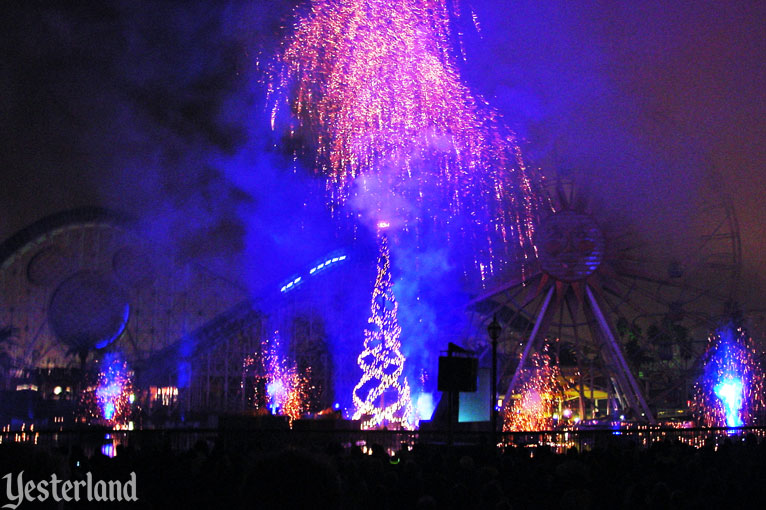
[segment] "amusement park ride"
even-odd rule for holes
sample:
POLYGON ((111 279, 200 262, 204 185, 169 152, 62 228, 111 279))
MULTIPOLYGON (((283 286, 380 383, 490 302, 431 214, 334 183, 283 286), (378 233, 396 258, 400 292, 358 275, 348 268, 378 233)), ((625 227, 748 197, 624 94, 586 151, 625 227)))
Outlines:
POLYGON ((321 292, 316 283, 338 273, 335 268, 347 264, 347 254, 334 251, 288 281, 273 282, 268 293, 256 301, 242 287, 195 264, 181 263, 156 249, 143 237, 141 227, 129 218, 102 208, 85 208, 58 213, 35 222, 0 245, 0 325, 6 326, 0 336, 0 390, 9 392, 0 416, 11 421, 19 412, 10 404, 24 394, 35 406, 52 410, 38 413, 40 420, 72 414, 86 379, 101 368, 108 353, 118 353, 134 380, 136 404, 146 409, 162 406, 169 412, 225 413, 246 411, 252 404, 247 393, 252 384, 243 372, 243 360, 259 352, 274 330, 280 330, 290 356, 303 372, 310 366, 312 389, 318 396, 316 405, 332 405, 332 366, 327 348, 324 320, 338 293, 321 292))
MULTIPOLYGON (((489 351, 485 328, 495 314, 504 328, 499 343, 499 383, 505 413, 513 401, 533 355, 547 345, 568 384, 567 399, 576 399, 580 418, 622 416, 648 423, 685 413, 700 366, 705 340, 725 312, 732 312, 739 269, 739 236, 733 210, 710 173, 710 191, 676 229, 647 220, 636 226, 589 197, 584 179, 568 176, 550 178, 546 190, 551 213, 536 228, 537 264, 526 278, 493 288, 472 300, 468 307, 475 333, 465 346, 479 353, 489 351)), ((178 340, 200 334, 199 358, 192 363, 199 378, 192 381, 188 402, 223 410, 241 407, 241 358, 270 334, 266 322, 272 322, 288 340, 290 353, 300 367, 312 365, 313 376, 327 392, 334 384, 332 371, 342 360, 330 360, 322 318, 330 313, 340 297, 327 293, 327 285, 336 286, 321 275, 347 265, 345 252, 333 252, 305 271, 279 283, 273 290, 282 305, 247 322, 254 332, 247 347, 225 347, 241 333, 232 334, 225 318, 249 299, 241 289, 196 268, 169 271, 135 235, 124 219, 102 210, 83 210, 40 221, 4 244, 2 272, 3 323, 15 325, 13 337, 2 346, 11 365, 4 372, 4 385, 11 390, 32 372, 75 370, 96 357, 104 342, 121 351, 129 365, 138 369, 181 345, 178 340), (216 387, 230 395, 213 406, 216 387), (239 357, 232 362, 227 355, 235 351, 239 357)), ((60 385, 66 398, 68 382, 40 386, 41 393, 60 385)), ((177 398, 185 398, 181 387, 177 398)))
MULTIPOLYGON (((536 352, 550 352, 568 386, 566 400, 576 400, 580 419, 621 416, 651 423, 686 414, 707 336, 733 308, 739 268, 739 236, 733 210, 711 172, 709 191, 675 229, 666 222, 652 222, 650 213, 638 226, 589 197, 584 179, 567 175, 550 178, 546 190, 551 212, 536 228, 537 259, 528 276, 484 292, 468 304, 474 334, 464 345, 478 353, 489 351, 485 326, 496 316, 503 327, 499 343, 499 384, 504 414, 518 397, 519 387, 536 352)), ((341 295, 326 292, 339 282, 327 280, 325 274, 343 275, 348 262, 345 252, 333 252, 302 272, 274 285, 276 309, 258 310, 241 289, 198 268, 169 268, 137 237, 124 219, 102 210, 82 210, 46 219, 26 229, 3 245, 0 285, 3 291, 2 322, 16 327, 2 348, 9 363, 2 373, 5 389, 36 386, 58 399, 71 397, 76 385, 64 381, 41 384, 24 380, 34 373, 62 374, 94 361, 107 344, 123 353, 123 357, 145 382, 155 372, 158 358, 183 348, 183 339, 198 336, 191 362, 195 376, 188 390, 174 389, 178 367, 159 370, 166 381, 155 386, 171 389, 176 405, 220 411, 243 409, 241 358, 259 347, 275 328, 280 330, 299 369, 310 366, 317 388, 323 388, 323 405, 332 405, 333 368, 350 361, 330 358, 325 318, 333 314, 341 295), (250 338, 245 346, 239 338, 250 338)))
POLYGON ((604 236, 594 221, 585 214, 567 209, 561 209, 546 219, 538 227, 537 245, 541 271, 540 278, 528 283, 537 283, 532 299, 541 294, 545 297, 536 315, 533 329, 528 339, 505 396, 506 407, 531 351, 539 340, 538 335, 543 324, 549 324, 554 315, 551 305, 552 298, 557 292, 557 301, 563 303, 571 318, 574 314, 574 310, 579 308, 585 321, 585 325, 596 349, 601 352, 604 365, 610 376, 610 382, 622 407, 641 413, 650 422, 656 421, 639 386, 630 370, 620 347, 615 338, 614 328, 608 321, 594 290, 600 294, 604 291, 589 279, 603 262, 605 243, 604 236))
POLYGON ((689 415, 686 410, 708 332, 718 326, 723 315, 732 311, 740 263, 739 235, 733 209, 724 196, 716 173, 709 173, 706 192, 690 213, 676 220, 653 221, 649 210, 640 223, 626 220, 611 200, 611 208, 592 199, 584 177, 565 173, 549 180, 547 189, 552 213, 541 220, 536 233, 537 261, 528 277, 492 289, 472 300, 468 309, 475 314, 476 343, 471 346, 480 352, 489 350, 482 332, 495 314, 505 327, 500 347, 506 361, 500 369, 504 412, 508 412, 530 363, 530 355, 549 343, 554 357, 579 404, 579 419, 626 417, 631 420, 654 423, 660 419, 689 415), (608 404, 597 406, 599 397, 608 404))

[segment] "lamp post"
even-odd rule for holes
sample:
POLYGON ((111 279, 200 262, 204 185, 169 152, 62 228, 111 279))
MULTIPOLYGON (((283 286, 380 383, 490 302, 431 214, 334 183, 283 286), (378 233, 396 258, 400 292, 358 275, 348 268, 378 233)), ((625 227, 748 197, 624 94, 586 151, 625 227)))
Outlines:
POLYGON ((497 341, 500 336, 502 329, 494 314, 492 322, 488 325, 487 330, 492 343, 492 356, 491 379, 491 426, 491 437, 494 445, 497 444, 496 432, 497 426, 497 341))

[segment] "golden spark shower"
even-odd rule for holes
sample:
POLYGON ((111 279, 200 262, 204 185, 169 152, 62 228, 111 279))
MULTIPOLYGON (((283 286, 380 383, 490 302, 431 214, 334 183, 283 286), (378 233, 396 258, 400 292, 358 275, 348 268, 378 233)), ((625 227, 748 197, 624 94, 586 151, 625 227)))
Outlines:
POLYGON ((284 129, 314 156, 314 171, 325 176, 329 206, 335 211, 356 211, 361 201, 366 211, 377 211, 417 238, 426 230, 445 231, 450 243, 471 249, 472 266, 483 280, 533 255, 533 221, 543 204, 538 197, 538 174, 526 164, 515 135, 504 127, 497 113, 461 81, 458 65, 452 53, 450 18, 455 16, 444 0, 315 0, 298 20, 281 53, 279 69, 271 87, 273 129, 284 129))

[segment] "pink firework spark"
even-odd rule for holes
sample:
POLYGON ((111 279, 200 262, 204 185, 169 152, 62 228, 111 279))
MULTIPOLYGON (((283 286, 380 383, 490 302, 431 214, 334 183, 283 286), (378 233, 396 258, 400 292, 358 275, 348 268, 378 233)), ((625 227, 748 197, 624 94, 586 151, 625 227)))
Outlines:
POLYGON ((473 247, 474 264, 482 279, 533 253, 533 222, 543 204, 537 192, 539 183, 535 172, 526 165, 514 135, 502 127, 494 110, 462 83, 450 43, 450 17, 445 0, 313 0, 306 14, 299 17, 280 57, 281 65, 273 90, 272 127, 280 120, 279 112, 290 111, 289 133, 300 137, 316 150, 315 170, 326 176, 330 206, 336 211, 348 202, 373 202, 365 207, 385 211, 386 217, 398 217, 405 231, 435 227, 449 231, 452 241, 473 247))

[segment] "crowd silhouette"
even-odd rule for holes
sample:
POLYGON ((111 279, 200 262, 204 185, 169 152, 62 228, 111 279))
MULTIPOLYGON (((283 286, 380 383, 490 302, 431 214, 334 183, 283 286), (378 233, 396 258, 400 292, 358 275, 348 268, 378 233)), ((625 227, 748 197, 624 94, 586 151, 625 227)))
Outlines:
MULTIPOLYGON (((766 443, 752 435, 708 441, 702 449, 667 440, 644 448, 625 440, 578 453, 575 449, 559 454, 546 447, 509 447, 503 452, 482 446, 420 445, 391 454, 381 446, 345 448, 334 442, 319 442, 312 448, 296 448, 264 442, 200 440, 191 448, 180 452, 163 443, 138 448, 118 446, 114 458, 98 452, 88 456, 79 448, 44 448, 24 443, 0 444, 1 474, 24 472, 25 480, 49 480, 53 472, 63 479, 81 479, 89 471, 94 479, 125 480, 136 471, 139 502, 106 504, 95 502, 65 503, 63 508, 103 508, 108 506, 139 508, 220 508, 249 509, 294 508, 385 509, 459 509, 626 508, 679 509, 738 508, 766 498, 766 443)), ((61 508, 50 498, 42 507, 61 508)))

